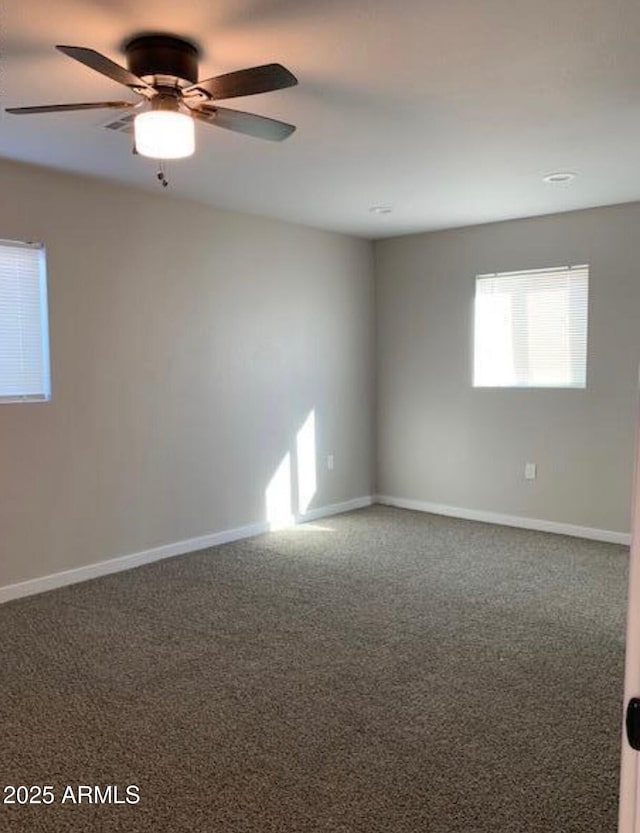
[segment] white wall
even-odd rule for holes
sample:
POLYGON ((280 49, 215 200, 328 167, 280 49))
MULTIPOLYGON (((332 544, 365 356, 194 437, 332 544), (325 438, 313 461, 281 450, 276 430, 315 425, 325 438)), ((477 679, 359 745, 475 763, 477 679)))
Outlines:
POLYGON ((313 410, 318 486, 310 509, 371 494, 371 461, 378 455, 377 492, 401 498, 623 532, 628 532, 640 332, 640 205, 635 204, 379 241, 375 245, 377 329, 377 412, 373 414, 373 263, 371 243, 343 236, 213 209, 195 203, 8 162, 0 162, 0 237, 45 241, 48 255, 53 402, 0 406, 0 586, 267 519, 266 492, 286 453, 291 453, 292 509, 297 509, 296 435, 313 410), (474 274, 579 262, 591 264, 588 390, 582 391, 524 390, 475 390, 471 388, 471 325, 474 274), (538 480, 523 481, 524 462, 538 462, 538 480), (328 453, 336 455, 334 472, 325 470, 328 453))
POLYGON ((375 245, 377 318, 378 438, 377 492, 394 497, 628 533, 640 340, 640 204, 633 204, 378 241, 375 245), (471 388, 473 295, 475 274, 589 262, 590 266, 588 390, 496 390, 471 388), (538 479, 530 483, 522 478, 526 460, 538 463, 538 479))
POLYGON ((310 412, 314 411, 318 484, 311 508, 369 495, 372 439, 372 247, 367 241, 217 210, 160 193, 156 196, 122 187, 1 161, 0 238, 43 241, 47 245, 53 397, 51 403, 0 405, 0 586, 189 538, 266 520, 265 490, 310 412), (326 454, 335 454, 335 471, 326 471, 326 454))

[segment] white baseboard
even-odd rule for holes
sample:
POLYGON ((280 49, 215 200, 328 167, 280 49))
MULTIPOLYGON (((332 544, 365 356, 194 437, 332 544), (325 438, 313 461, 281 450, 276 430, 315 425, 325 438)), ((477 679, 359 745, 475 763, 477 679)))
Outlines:
MULTIPOLYGON (((259 535, 271 531, 271 525, 265 521, 159 546, 136 553, 120 556, 107 560, 9 585, 0 586, 0 604, 13 600, 106 575, 127 570, 166 558, 184 554, 259 535)), ((313 509, 292 519, 294 524, 303 523, 372 505, 373 500, 369 495, 339 503, 313 509)))
MULTIPOLYGON (((269 522, 260 522, 160 546, 143 551, 52 574, 13 584, 0 587, 0 604, 5 602, 106 575, 127 570, 166 558, 184 554, 259 535, 272 530, 269 522)), ((313 509, 291 519, 294 524, 304 523, 369 506, 374 503, 464 519, 553 533, 624 545, 630 545, 630 534, 538 519, 508 515, 486 511, 469 509, 384 495, 362 497, 313 509)))
POLYGON ((295 523, 304 523, 330 516, 367 507, 373 505, 374 499, 370 496, 364 496, 362 497, 353 499, 343 502, 329 505, 309 510, 301 515, 296 516, 295 523))
POLYGON ((615 531, 586 527, 539 519, 509 515, 488 511, 469 509, 384 495, 377 495, 373 498, 375 503, 407 509, 464 519, 564 535, 629 546, 631 538, 630 534, 615 531))

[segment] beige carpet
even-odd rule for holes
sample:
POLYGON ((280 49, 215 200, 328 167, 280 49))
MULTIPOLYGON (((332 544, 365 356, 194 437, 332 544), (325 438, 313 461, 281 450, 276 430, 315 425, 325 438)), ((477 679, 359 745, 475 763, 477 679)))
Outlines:
POLYGON ((0 830, 23 833, 50 831, 126 831, 130 833, 401 833, 614 833, 616 817, 627 554, 623 547, 377 507, 183 557, 0 606, 0 768, 2 785, 53 785, 53 805, 0 805, 0 830), (117 786, 138 785, 141 797, 138 805, 60 803, 66 785, 117 786))

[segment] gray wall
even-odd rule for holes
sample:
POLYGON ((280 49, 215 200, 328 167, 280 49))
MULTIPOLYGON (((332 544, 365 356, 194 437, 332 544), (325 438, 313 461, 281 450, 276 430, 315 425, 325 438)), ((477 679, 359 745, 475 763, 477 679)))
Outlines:
POLYGON ((312 508, 369 494, 372 438, 372 246, 367 241, 217 210, 193 203, 30 167, 1 162, 0 238, 39 240, 47 245, 53 398, 49 404, 0 404, 0 586, 189 538, 265 520, 265 489, 284 455, 295 448, 297 433, 310 411, 315 410, 318 486, 312 508), (335 454, 335 470, 325 469, 328 453, 335 454))
POLYGON ((637 384, 640 353, 640 204, 625 205, 380 241, 375 245, 377 317, 378 447, 377 490, 379 494, 476 510, 481 510, 628 533, 637 384), (471 388, 473 295, 475 274, 589 262, 590 283, 587 390, 499 390, 471 388), (525 461, 538 463, 538 480, 524 481, 525 461))
POLYGON ((396 497, 624 532, 628 531, 640 334, 640 204, 629 205, 380 241, 375 244, 377 331, 377 411, 373 413, 373 263, 371 243, 342 236, 228 212, 173 198, 1 161, 0 180, 5 197, 0 204, 0 238, 44 240, 48 253, 53 402, 0 406, 0 586, 266 519, 265 492, 285 453, 295 458, 296 435, 311 410, 315 411, 318 485, 312 508, 371 494, 371 461, 378 457, 377 492, 396 497), (588 390, 584 391, 520 390, 471 389, 471 324, 475 273, 587 262, 591 265, 588 390), (538 480, 526 483, 522 474, 525 461, 538 463, 538 480), (326 455, 335 454, 335 470, 326 471, 326 455))

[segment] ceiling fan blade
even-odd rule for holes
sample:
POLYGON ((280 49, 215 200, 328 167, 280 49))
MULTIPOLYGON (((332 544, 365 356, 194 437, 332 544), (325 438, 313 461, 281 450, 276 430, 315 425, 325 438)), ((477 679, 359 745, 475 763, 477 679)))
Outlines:
POLYGON ((27 114, 31 114, 88 110, 107 108, 110 109, 120 109, 136 107, 140 105, 131 102, 123 101, 110 101, 106 102, 100 102, 69 104, 47 105, 22 107, 4 108, 7 113, 20 115, 27 114))
POLYGON ((209 124, 257 138, 275 141, 283 141, 295 131, 295 126, 276 120, 254 114, 210 105, 197 109, 191 109, 192 115, 209 124))
POLYGON ((155 90, 144 81, 126 69, 95 50, 89 48, 61 45, 55 47, 64 54, 78 61, 86 66, 135 91, 148 97, 155 94, 155 90))
POLYGON ((295 76, 283 66, 277 63, 272 63, 264 65, 237 71, 200 81, 184 90, 187 95, 192 91, 203 91, 215 100, 246 96, 273 91, 295 86, 298 82, 295 76))

